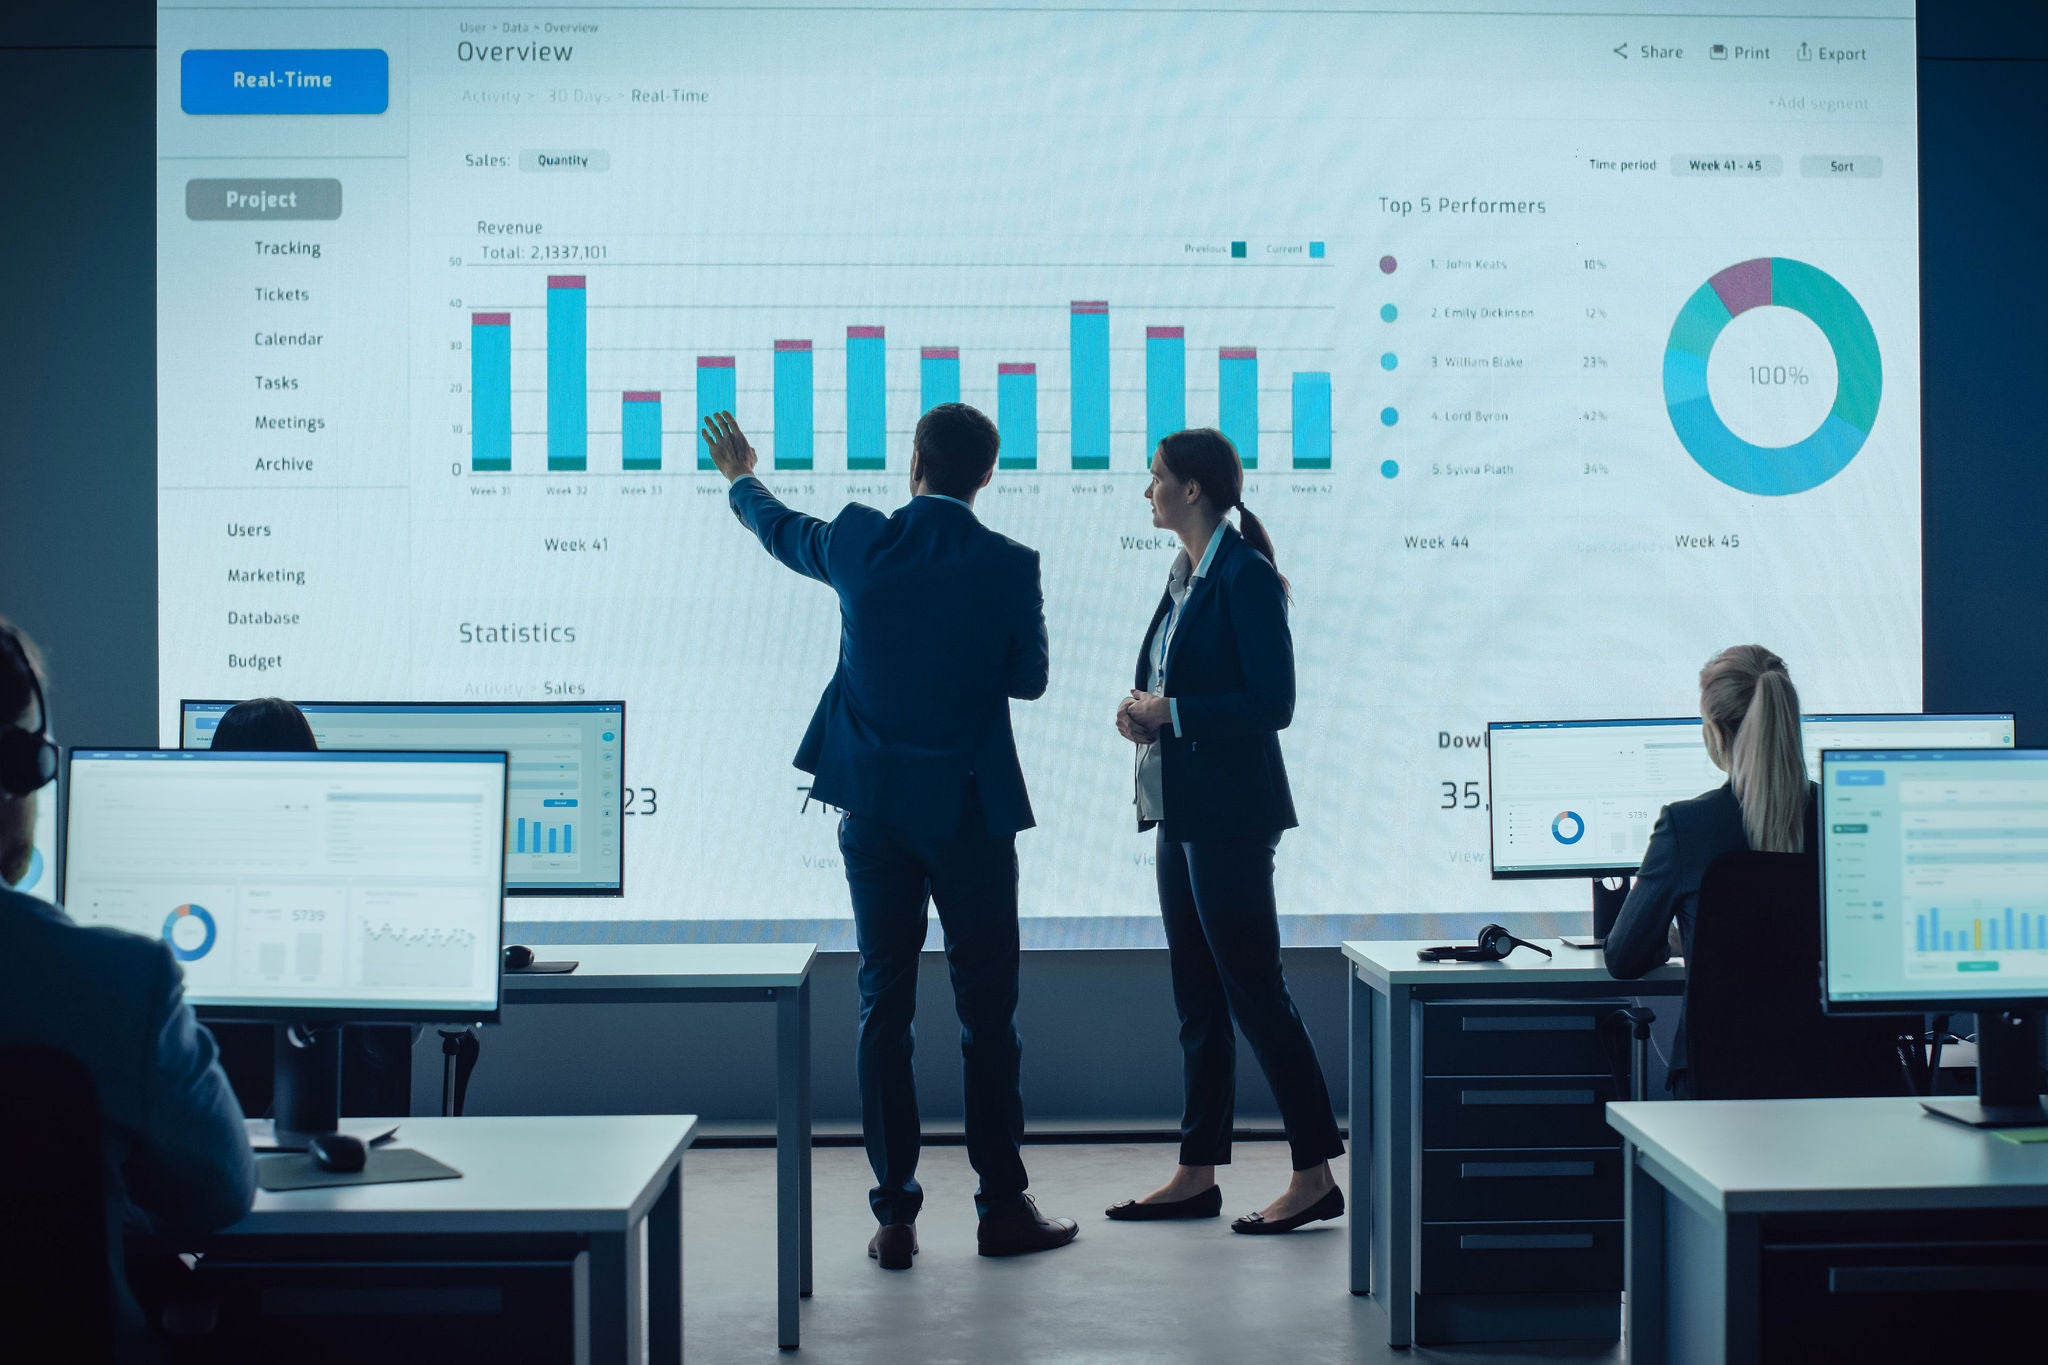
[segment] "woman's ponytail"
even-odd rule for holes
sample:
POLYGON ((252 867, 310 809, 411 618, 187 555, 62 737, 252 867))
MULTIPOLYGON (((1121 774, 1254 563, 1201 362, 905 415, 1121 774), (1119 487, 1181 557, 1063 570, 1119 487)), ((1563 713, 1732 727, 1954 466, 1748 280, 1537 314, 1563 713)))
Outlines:
POLYGON ((1808 781, 1800 723, 1800 702, 1782 659, 1761 646, 1734 646, 1713 658, 1701 672, 1703 716, 1718 727, 1724 737, 1731 787, 1741 809, 1746 837, 1753 851, 1804 853, 1808 781))

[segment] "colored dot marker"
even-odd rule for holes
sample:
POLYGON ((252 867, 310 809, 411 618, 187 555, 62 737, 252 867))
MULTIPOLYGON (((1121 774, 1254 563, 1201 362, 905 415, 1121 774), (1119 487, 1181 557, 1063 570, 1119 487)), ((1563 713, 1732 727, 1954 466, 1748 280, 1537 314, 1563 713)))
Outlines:
POLYGON ((1309 256, 1313 259, 1320 259, 1325 257, 1325 243, 1321 241, 1310 241, 1308 245, 1309 256))
POLYGON ((1399 417, 1398 411, 1391 406, 1381 409, 1380 420, 1384 426, 1391 427, 1397 424, 1399 417))
POLYGON ((1398 263, 1395 257, 1391 255, 1383 255, 1379 262, 1379 267, 1384 274, 1391 274, 1396 271, 1398 263))
POLYGON ((1399 474, 1399 465, 1395 460, 1387 459, 1380 464, 1380 473, 1387 479, 1394 479, 1399 474))
POLYGON ((1379 313, 1381 320, 1388 323, 1394 322, 1399 316, 1398 310, 1395 305, 1389 303, 1382 306, 1379 313))
POLYGON ((1390 351, 1380 356, 1380 363, 1383 370, 1390 371, 1394 370, 1398 363, 1396 355, 1390 351))
POLYGON ((1244 259, 1247 255, 1247 243, 1243 241, 1232 241, 1230 249, 1231 257, 1235 259, 1244 259))

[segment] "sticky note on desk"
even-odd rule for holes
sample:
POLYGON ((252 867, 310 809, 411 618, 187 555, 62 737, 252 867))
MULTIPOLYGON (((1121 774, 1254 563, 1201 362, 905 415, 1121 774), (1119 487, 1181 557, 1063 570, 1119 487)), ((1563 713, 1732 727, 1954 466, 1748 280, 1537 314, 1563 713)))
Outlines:
POLYGON ((2015 1128, 2014 1129, 1994 1130, 1995 1135, 2010 1142, 2021 1144, 2048 1143, 2048 1127, 2015 1128))

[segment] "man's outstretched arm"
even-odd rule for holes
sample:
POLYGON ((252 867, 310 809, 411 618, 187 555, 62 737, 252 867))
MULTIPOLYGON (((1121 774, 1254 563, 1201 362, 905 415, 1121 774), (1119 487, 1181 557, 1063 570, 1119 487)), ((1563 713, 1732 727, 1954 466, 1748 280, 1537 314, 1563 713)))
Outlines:
POLYGON ((718 470, 730 481, 729 501, 734 513, 778 561, 801 574, 829 583, 827 553, 831 524, 788 507, 770 492, 754 473, 758 457, 730 412, 719 412, 707 418, 700 433, 718 470))

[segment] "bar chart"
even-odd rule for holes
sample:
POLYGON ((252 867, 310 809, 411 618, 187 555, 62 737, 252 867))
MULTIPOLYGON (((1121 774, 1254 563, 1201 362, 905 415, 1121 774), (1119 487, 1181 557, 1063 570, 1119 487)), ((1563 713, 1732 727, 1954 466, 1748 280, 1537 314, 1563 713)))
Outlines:
POLYGON ((1915 916, 1914 947, 1920 953, 1967 954, 2021 950, 2048 950, 2048 913, 2006 907, 1993 911, 1972 910, 1943 912, 1942 908, 1933 905, 1915 916))
POLYGON ((538 819, 514 818, 513 852, 521 854, 550 854, 569 855, 575 852, 573 822, 550 823, 538 819))
POLYGON ((698 430, 712 412, 736 411, 774 471, 878 472, 907 460, 909 431, 890 423, 892 394, 914 389, 918 414, 975 390, 972 400, 991 405, 1002 437, 1002 469, 1145 472, 1159 438, 1193 424, 1218 426, 1236 444, 1247 469, 1258 469, 1274 445, 1294 471, 1333 469, 1332 374, 1327 368, 1262 371, 1260 347, 1224 338, 1201 350, 1200 409, 1191 408, 1188 324, 1125 320, 1108 299, 1088 299, 1033 306, 1067 312, 1067 334, 1036 336, 1028 356, 918 339, 915 372, 891 365, 891 329, 875 320, 836 324, 824 344, 814 335, 739 339, 719 352, 669 356, 687 346, 611 347, 604 330, 610 311, 664 306, 602 293, 608 282, 585 275, 547 275, 536 337, 521 317, 535 306, 520 298, 468 313, 468 471, 472 474, 662 473, 714 468, 698 430), (648 387, 593 388, 592 349, 644 349, 659 356, 637 380, 648 387), (519 365, 535 364, 546 398, 523 426, 514 419, 519 365), (1117 394, 1126 390, 1142 398, 1142 429, 1119 432, 1112 419, 1117 394), (670 414, 662 399, 682 366, 695 403, 670 414), (667 458, 680 436, 695 446, 696 459, 678 467, 667 458), (748 412, 743 395, 766 389, 765 412, 748 412), (618 412, 618 427, 593 428, 592 412, 618 412), (608 459, 616 435, 617 465, 608 459))

